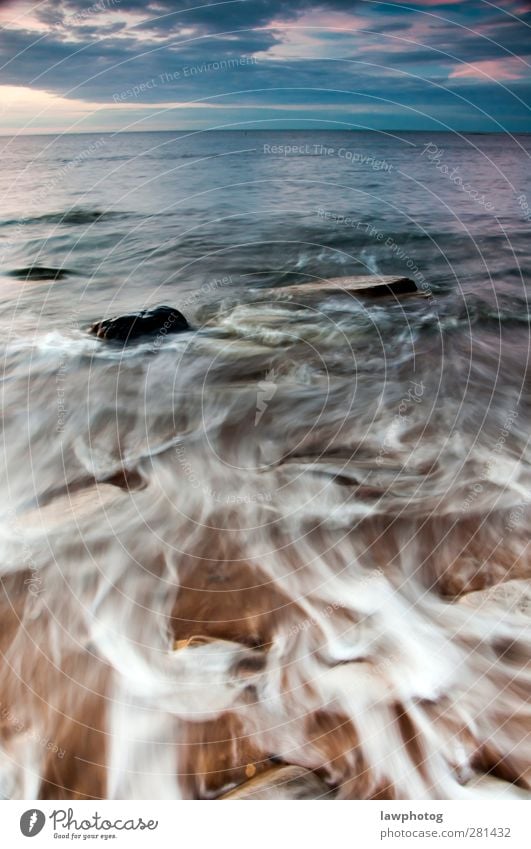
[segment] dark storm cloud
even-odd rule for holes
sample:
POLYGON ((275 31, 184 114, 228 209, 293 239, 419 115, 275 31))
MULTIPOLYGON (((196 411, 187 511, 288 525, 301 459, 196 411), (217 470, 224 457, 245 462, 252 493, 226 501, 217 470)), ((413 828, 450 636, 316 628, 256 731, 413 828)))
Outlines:
MULTIPOLYGON (((141 13, 150 17, 153 26, 170 29, 174 26, 176 18, 187 24, 196 23, 209 30, 263 26, 275 18, 293 18, 303 10, 317 6, 313 0, 220 0, 216 2, 175 2, 168 0, 152 3, 147 3, 140 0, 115 0, 114 6, 124 12, 141 13)), ((37 10, 37 15, 44 21, 48 21, 71 18, 83 14, 90 5, 98 5, 85 0, 49 0, 41 10, 37 10)), ((318 5, 322 7, 351 11, 359 4, 360 0, 322 0, 318 5)), ((101 0, 102 9, 111 8, 111 1, 101 0)))

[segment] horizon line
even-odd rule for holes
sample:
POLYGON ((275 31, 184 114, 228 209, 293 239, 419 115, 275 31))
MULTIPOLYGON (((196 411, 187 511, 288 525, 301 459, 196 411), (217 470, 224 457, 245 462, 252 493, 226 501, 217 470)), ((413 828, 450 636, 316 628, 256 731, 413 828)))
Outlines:
POLYGON ((341 133, 376 133, 380 134, 405 133, 425 133, 447 135, 506 135, 511 137, 521 135, 531 135, 531 129, 514 131, 506 130, 467 130, 458 128, 451 130, 430 129, 376 128, 303 128, 297 127, 295 128, 201 128, 176 129, 111 130, 69 131, 19 132, 0 132, 0 138, 63 136, 92 135, 126 135, 156 133, 188 133, 193 134, 211 132, 216 133, 235 132, 239 133, 282 132, 318 132, 341 133))

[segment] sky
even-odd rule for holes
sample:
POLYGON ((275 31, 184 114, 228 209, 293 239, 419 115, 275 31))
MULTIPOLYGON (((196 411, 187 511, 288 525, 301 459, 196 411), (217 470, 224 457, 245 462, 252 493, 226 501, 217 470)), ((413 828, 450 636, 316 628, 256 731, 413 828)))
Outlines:
POLYGON ((369 0, 229 0, 204 3, 199 0, 42 0, 0 0, 0 133, 91 132, 221 128, 226 129, 367 129, 518 133, 531 131, 531 1, 507 0, 497 3, 484 0, 424 0, 404 3, 369 0))

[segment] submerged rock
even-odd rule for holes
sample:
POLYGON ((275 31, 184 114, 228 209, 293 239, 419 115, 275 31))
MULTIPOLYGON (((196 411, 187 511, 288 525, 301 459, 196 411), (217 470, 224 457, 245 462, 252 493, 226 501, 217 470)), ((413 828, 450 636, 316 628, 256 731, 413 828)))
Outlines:
POLYGON ((103 339, 127 343, 149 335, 158 334, 162 335, 179 333, 191 329, 187 320, 183 314, 175 308, 167 306, 159 306, 154 308, 98 321, 89 328, 89 332, 103 339))

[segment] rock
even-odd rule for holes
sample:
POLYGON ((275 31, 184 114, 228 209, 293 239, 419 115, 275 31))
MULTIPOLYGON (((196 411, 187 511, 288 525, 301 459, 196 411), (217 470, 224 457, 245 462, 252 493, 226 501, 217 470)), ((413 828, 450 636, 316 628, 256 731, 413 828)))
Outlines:
POLYGON ((292 765, 279 766, 266 770, 257 776, 248 768, 255 765, 249 764, 245 771, 246 776, 251 779, 218 797, 221 800, 295 800, 332 799, 337 793, 309 770, 303 767, 292 765))
POLYGON ((484 590, 471 591, 459 597, 458 603, 473 607, 481 614, 487 615, 492 614, 493 610, 498 610, 500 614, 503 612, 512 614, 519 613, 531 618, 531 580, 523 579, 511 579, 491 586, 484 590))
POLYGON ((173 334, 189 330, 190 326, 184 315, 175 308, 167 306, 159 306, 154 308, 103 320, 95 323, 89 328, 89 332, 102 339, 127 343, 149 335, 158 334, 162 337, 168 334, 173 334))
POLYGON ((279 296, 317 294, 339 294, 343 292, 373 296, 417 294, 422 294, 413 280, 406 277, 366 275, 325 279, 306 283, 265 290, 268 296, 279 296))
POLYGON ((35 266, 18 269, 15 269, 9 272, 10 276, 25 280, 41 281, 48 280, 58 280, 63 279, 68 276, 69 273, 67 269, 58 269, 49 267, 35 266))

